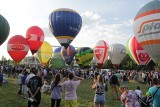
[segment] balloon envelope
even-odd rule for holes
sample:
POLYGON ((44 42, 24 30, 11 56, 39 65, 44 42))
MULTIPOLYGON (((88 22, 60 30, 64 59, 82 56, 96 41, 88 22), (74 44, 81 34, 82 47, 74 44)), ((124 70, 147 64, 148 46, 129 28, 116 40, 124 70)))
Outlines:
POLYGON ((60 53, 62 48, 63 47, 59 47, 55 49, 53 53, 60 53))
POLYGON ((87 47, 80 47, 82 48, 78 48, 76 51, 75 58, 78 65, 83 67, 88 66, 90 65, 93 58, 93 50, 91 48, 87 47))
POLYGON ((108 56, 108 48, 109 48, 107 43, 103 40, 99 40, 101 41, 98 41, 93 49, 94 55, 94 57, 97 63, 99 68, 102 68, 103 65, 106 60, 107 60, 108 56))
POLYGON ((29 44, 29 45, 32 55, 38 51, 38 50, 41 46, 44 40, 44 33, 42 29, 40 27, 36 26, 32 26, 29 28, 28 29, 26 32, 26 38, 29 44))
POLYGON ((124 45, 120 44, 112 44, 111 46, 110 44, 109 51, 109 59, 111 60, 112 64, 118 66, 121 62, 125 56, 126 54, 126 50, 124 45))
POLYGON ((140 44, 145 51, 146 51, 156 64, 160 64, 160 31, 159 33, 160 27, 160 1, 158 0, 154 0, 150 2, 142 7, 137 14, 134 20, 134 32, 137 39, 140 44))
POLYGON ((68 65, 70 65, 73 59, 76 52, 74 47, 71 45, 70 44, 66 50, 64 47, 61 49, 61 54, 63 58, 68 65))
POLYGON ((47 63, 50 59, 52 55, 53 51, 52 52, 52 47, 51 46, 48 42, 44 41, 39 50, 37 51, 36 56, 38 60, 39 60, 42 65, 46 65, 47 63))
POLYGON ((29 50, 29 46, 28 43, 24 37, 20 35, 16 35, 12 37, 11 37, 8 42, 7 45, 7 50, 9 54, 14 61, 18 63, 22 61, 22 60, 27 54, 29 50))
POLYGON ((57 54, 56 52, 49 62, 51 68, 54 69, 63 69, 65 67, 65 63, 61 55, 62 54, 58 52, 57 54))
POLYGON ((149 63, 150 59, 149 55, 146 53, 146 52, 141 46, 138 42, 135 36, 134 36, 132 37, 131 37, 127 43, 126 48, 128 54, 131 58, 133 60, 139 65, 147 65, 149 63))
POLYGON ((2 45, 4 43, 8 36, 10 31, 10 27, 8 22, 0 13, 0 45, 2 45))
POLYGON ((61 8, 59 9, 58 9, 52 12, 49 17, 49 26, 51 31, 61 45, 65 47, 67 50, 67 48, 69 45, 73 40, 79 32, 81 30, 82 22, 81 16, 75 11, 71 9, 65 8, 61 8))

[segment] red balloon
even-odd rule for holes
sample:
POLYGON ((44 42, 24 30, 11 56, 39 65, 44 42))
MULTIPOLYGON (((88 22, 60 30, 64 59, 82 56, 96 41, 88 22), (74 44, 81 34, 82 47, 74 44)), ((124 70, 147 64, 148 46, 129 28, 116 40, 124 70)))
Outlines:
POLYGON ((28 29, 26 32, 26 38, 28 42, 30 50, 31 50, 32 55, 38 51, 38 50, 41 46, 44 40, 44 33, 42 29, 40 27, 36 26, 33 26, 29 28, 28 29))
POLYGON ((29 46, 27 41, 23 36, 19 35, 16 35, 11 38, 9 40, 7 44, 7 50, 9 54, 14 61, 18 63, 22 61, 22 60, 27 54, 29 50, 29 46))

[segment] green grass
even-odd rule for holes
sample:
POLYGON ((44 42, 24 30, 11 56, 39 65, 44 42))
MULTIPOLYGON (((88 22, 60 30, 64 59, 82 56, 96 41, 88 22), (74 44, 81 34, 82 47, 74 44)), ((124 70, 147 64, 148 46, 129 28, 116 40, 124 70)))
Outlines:
MULTIPOLYGON (((15 85, 15 79, 11 78, 8 78, 9 82, 10 83, 5 84, 1 87, 0 88, 0 107, 27 107, 27 99, 24 99, 17 95, 17 92, 19 87, 16 83, 15 85)), ((87 79, 78 87, 77 91, 78 97, 79 107, 93 107, 94 90, 91 89, 92 80, 88 79, 87 79)), ((109 91, 107 93, 107 98, 106 102, 105 107, 120 107, 121 102, 119 101, 121 100, 115 100, 111 99, 113 98, 111 94, 110 88, 109 86, 109 91)), ((41 102, 40 107, 50 107, 51 100, 50 99, 50 94, 42 94, 42 98, 41 102)), ((128 83, 127 85, 129 89, 134 89, 139 85, 141 88, 143 92, 143 95, 147 90, 147 85, 136 83, 128 83)), ((63 97, 61 105, 61 107, 65 107, 64 94, 63 92, 63 97)))

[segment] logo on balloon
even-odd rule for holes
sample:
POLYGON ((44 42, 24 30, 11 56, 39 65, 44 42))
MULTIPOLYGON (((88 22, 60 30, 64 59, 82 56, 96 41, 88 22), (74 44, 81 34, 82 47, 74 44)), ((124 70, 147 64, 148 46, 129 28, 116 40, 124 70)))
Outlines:
POLYGON ((71 43, 72 41, 73 40, 67 39, 67 43, 71 43))
POLYGON ((24 50, 25 48, 26 47, 20 44, 13 44, 12 46, 11 44, 11 49, 16 50, 24 50))
POLYGON ((102 55, 101 54, 101 50, 99 49, 95 49, 97 50, 94 50, 95 55, 98 60, 100 60, 100 59, 102 55))
POLYGON ((148 35, 160 33, 159 29, 160 31, 160 19, 154 19, 156 20, 151 20, 143 22, 140 26, 140 28, 138 32, 139 33, 140 33, 142 34, 138 36, 141 36, 148 35), (151 31, 151 32, 150 33, 150 31, 151 31))
POLYGON ((139 59, 143 62, 149 59, 149 57, 147 53, 139 53, 138 58, 139 56, 139 59))

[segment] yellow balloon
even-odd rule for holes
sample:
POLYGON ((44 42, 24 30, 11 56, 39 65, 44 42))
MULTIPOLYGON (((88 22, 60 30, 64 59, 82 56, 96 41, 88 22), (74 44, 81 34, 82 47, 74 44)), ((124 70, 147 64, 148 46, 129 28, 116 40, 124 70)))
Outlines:
POLYGON ((51 45, 47 42, 45 40, 36 54, 36 57, 42 65, 46 65, 47 63, 50 59, 52 55, 53 52, 52 49, 51 45))

